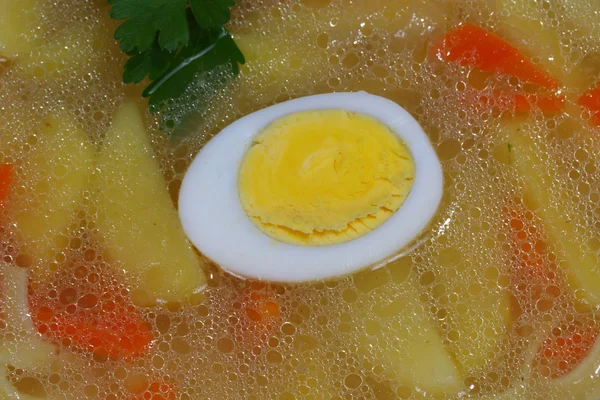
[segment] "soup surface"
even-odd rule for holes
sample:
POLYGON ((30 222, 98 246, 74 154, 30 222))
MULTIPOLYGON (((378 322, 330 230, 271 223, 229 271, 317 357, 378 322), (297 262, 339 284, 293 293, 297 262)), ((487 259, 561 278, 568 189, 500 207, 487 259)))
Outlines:
POLYGON ((168 104, 160 114, 147 114, 142 85, 123 85, 121 74, 125 57, 112 37, 118 23, 108 18, 110 6, 101 0, 0 0, 0 373, 0 398, 33 399, 433 399, 600 399, 600 222, 600 119, 596 117, 600 95, 591 91, 600 77, 600 14, 593 2, 581 0, 302 0, 298 1, 242 0, 234 7, 228 28, 247 59, 239 75, 222 86, 219 69, 199 77, 183 98, 168 104), (387 266, 325 281, 293 285, 244 280, 225 273, 190 247, 179 224, 175 207, 182 178, 192 160, 210 138, 236 119, 275 103, 311 94, 362 90, 396 101, 417 119, 435 147, 444 171, 444 198, 435 218, 414 244, 387 266), (469 50, 455 58, 463 44, 469 50))

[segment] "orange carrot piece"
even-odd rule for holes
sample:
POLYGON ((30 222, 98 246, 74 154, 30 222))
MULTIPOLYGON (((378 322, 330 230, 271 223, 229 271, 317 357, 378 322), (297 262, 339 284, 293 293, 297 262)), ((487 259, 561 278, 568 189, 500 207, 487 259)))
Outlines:
POLYGON ((5 200, 8 194, 11 184, 13 180, 13 169, 12 165, 8 164, 0 164, 0 201, 5 200))
POLYGON ((548 269, 541 252, 546 246, 543 239, 544 235, 540 228, 535 226, 532 221, 533 214, 521 203, 513 202, 506 206, 505 219, 509 228, 509 236, 511 256, 511 260, 519 276, 527 276, 529 281, 532 278, 539 278, 546 277, 548 269), (528 219, 528 213, 532 215, 528 219))
MULTIPOLYGON (((493 104, 503 110, 512 110, 516 112, 527 112, 531 110, 532 106, 536 106, 543 111, 547 113, 556 113, 561 111, 564 109, 565 97, 557 95, 551 93, 547 94, 526 94, 508 93, 500 90, 496 90, 493 96, 494 103, 493 104)), ((483 108, 490 107, 490 100, 485 96, 480 96, 480 104, 477 105, 478 108, 483 108)))
POLYGON ((508 227, 508 238, 509 246, 507 250, 510 262, 509 272, 511 279, 509 289, 519 307, 513 309, 514 317, 518 318, 522 313, 530 315, 535 312, 536 304, 540 298, 544 286, 549 284, 552 279, 548 278, 549 267, 542 253, 546 246, 543 233, 540 228, 535 226, 531 220, 533 216, 524 205, 515 201, 511 201, 505 206, 504 219, 508 227), (531 218, 527 218, 529 213, 531 218))
POLYGON ((242 304, 238 311, 236 306, 232 307, 230 312, 238 318, 240 318, 242 323, 236 331, 234 336, 241 346, 246 346, 253 345, 264 340, 269 335, 272 330, 277 329, 282 322, 281 316, 282 312, 278 299, 278 295, 273 286, 258 282, 254 282, 247 286, 241 288, 234 301, 234 304, 242 304))
MULTIPOLYGON (((553 274, 547 259, 543 254, 546 245, 544 241, 545 235, 541 226, 536 226, 533 222, 533 213, 518 201, 512 201, 505 207, 504 214, 505 221, 508 227, 509 253, 511 265, 510 271, 511 279, 510 289, 514 296, 519 299, 519 307, 522 312, 531 315, 536 312, 536 304, 541 297, 544 288, 560 286, 559 277, 553 274)), ((554 336, 546 339, 539 349, 534 359, 533 364, 544 377, 557 378, 570 372, 581 362, 590 351, 596 341, 598 334, 598 329, 592 326, 577 325, 572 323, 566 328, 567 334, 554 336)))
POLYGON ((279 305, 274 299, 274 295, 275 295, 271 289, 262 284, 257 283, 252 286, 252 288, 246 290, 245 295, 249 300, 245 309, 246 314, 249 319, 256 322, 265 321, 273 317, 278 317, 280 314, 279 305))
POLYGON ((515 76, 524 82, 532 83, 547 89, 554 90, 559 87, 559 81, 528 60, 522 52, 494 34, 472 24, 467 23, 458 26, 448 32, 433 44, 431 51, 434 56, 443 61, 452 62, 465 66, 474 67, 486 72, 515 76))
POLYGON ((586 92, 578 99, 577 104, 586 109, 591 113, 591 121, 595 126, 600 126, 600 82, 595 88, 591 89, 586 92))
POLYGON ((571 372, 589 353, 596 342, 599 331, 593 327, 576 326, 573 331, 566 334, 546 339, 538 351, 534 360, 534 364, 542 375, 551 378, 557 378, 571 372))
POLYGON ((515 111, 520 112, 526 112, 530 110, 533 103, 543 111, 551 113, 556 113, 564 109, 565 98, 566 97, 552 94, 528 95, 519 94, 515 96, 515 111))
MULTIPOLYGON (((154 337, 148 327, 136 312, 130 300, 125 297, 111 287, 100 289, 102 293, 90 293, 84 288, 85 295, 79 297, 77 301, 70 302, 66 304, 48 298, 42 294, 36 297, 34 293, 30 293, 30 306, 32 318, 39 332, 51 341, 80 352, 90 352, 102 358, 120 359, 124 357, 137 357, 143 355, 148 349, 154 337)), ((72 289, 64 286, 59 282, 57 286, 59 290, 72 289)))

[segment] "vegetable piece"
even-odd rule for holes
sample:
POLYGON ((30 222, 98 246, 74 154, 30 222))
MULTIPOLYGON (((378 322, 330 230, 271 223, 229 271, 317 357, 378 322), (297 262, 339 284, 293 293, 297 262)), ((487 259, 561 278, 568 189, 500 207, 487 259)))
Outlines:
POLYGON ((41 2, 37 0, 24 0, 20 1, 8 0, 0 0, 0 31, 0 55, 13 58, 29 52, 33 49, 36 36, 34 32, 39 23, 38 19, 41 14, 37 8, 40 6, 41 2))
POLYGON ((113 4, 109 15, 116 20, 125 20, 115 31, 114 38, 120 41, 121 50, 126 53, 135 52, 142 52, 152 48, 156 40, 162 49, 172 52, 188 43, 189 35, 185 11, 187 0, 109 0, 109 4, 113 4))
MULTIPOLYGON (((471 220, 459 211, 452 216, 453 226, 446 232, 448 244, 446 248, 438 253, 436 258, 438 271, 431 291, 434 297, 453 295, 458 301, 440 307, 440 312, 447 316, 443 332, 449 339, 448 350, 453 353, 461 371, 466 375, 489 364, 490 358, 499 356, 504 351, 502 341, 507 337, 512 321, 510 310, 510 293, 506 288, 498 286, 498 275, 502 270, 502 252, 488 249, 484 252, 479 251, 479 245, 472 246, 485 240, 475 235, 471 241, 464 241, 464 236, 459 239, 452 232, 466 232, 471 220), (457 270, 458 277, 448 278, 446 271, 457 270)), ((482 207, 476 207, 484 212, 489 212, 482 207)), ((462 210, 469 210, 471 206, 465 206, 462 210)))
POLYGON ((153 337, 148 327, 135 310, 129 298, 125 296, 114 279, 104 277, 98 285, 78 287, 62 281, 55 282, 55 288, 60 294, 59 299, 48 298, 45 294, 30 293, 30 302, 31 314, 38 331, 51 341, 81 352, 93 352, 95 357, 116 359, 141 356, 146 352, 153 337))
MULTIPOLYGON (((309 43, 299 40, 291 44, 287 38, 297 36, 294 30, 297 26, 290 27, 290 32, 283 35, 275 35, 277 26, 273 24, 263 28, 267 34, 263 36, 256 31, 250 32, 239 32, 234 35, 235 40, 246 59, 245 72, 239 77, 242 82, 239 86, 240 93, 236 95, 236 103, 243 103, 239 98, 252 98, 252 101, 261 104, 271 104, 280 93, 281 85, 287 82, 292 85, 298 85, 311 79, 317 72, 326 68, 328 63, 327 54, 309 43), (260 83, 261 90, 257 99, 253 88, 260 83), (300 69, 293 69, 299 62, 304 66, 300 69)), ((309 22, 304 21, 304 17, 297 23, 309 30, 309 22)), ((216 111, 225 115, 225 110, 216 109, 216 111)))
MULTIPOLYGON (((233 76, 239 73, 238 63, 243 64, 245 60, 243 55, 230 35, 222 28, 215 28, 207 31, 191 30, 191 42, 182 48, 180 52, 169 61, 160 61, 168 66, 162 75, 154 80, 143 92, 143 97, 150 97, 149 104, 149 111, 154 112, 159 111, 162 106, 170 99, 181 96, 192 82, 199 71, 207 71, 222 65, 227 65, 233 76)), ((149 56, 145 53, 136 57, 144 57, 144 63, 139 66, 147 66, 157 58, 155 53, 149 56)), ((151 66, 148 73, 152 75, 154 66, 151 66)), ((137 58, 131 58, 131 63, 137 62, 137 58)), ((129 74, 128 62, 125 73, 129 74)), ((163 58, 165 53, 160 53, 163 58)), ((128 76, 124 75, 126 81, 128 76)))
POLYGON ((553 94, 526 95, 516 94, 514 97, 514 110, 517 112, 525 112, 530 110, 532 104, 533 104, 540 108, 543 112, 556 113, 564 109, 565 97, 553 94))
POLYGON ((13 169, 12 165, 8 164, 0 164, 0 202, 6 199, 13 180, 13 169))
POLYGON ((146 89, 143 95, 150 98, 149 104, 151 113, 160 110, 166 101, 181 96, 193 81, 197 73, 210 70, 222 65, 229 65, 234 76, 238 73, 238 63, 244 64, 244 57, 229 34, 222 25, 229 21, 230 16, 229 7, 234 5, 234 0, 218 0, 214 1, 198 0, 109 0, 112 7, 110 14, 112 19, 125 20, 116 30, 114 37, 120 41, 121 50, 131 57, 125 64, 123 79, 125 83, 140 82, 148 75, 152 83, 146 89))
POLYGON ((596 43, 600 41, 600 29, 598 29, 598 11, 596 3, 585 0, 557 0, 555 9, 560 10, 565 14, 560 15, 570 21, 574 26, 579 35, 591 43, 596 43))
POLYGON ((559 336, 546 339, 538 351, 534 360, 534 364, 543 375, 550 378, 557 378, 565 375, 574 370, 590 352, 595 344, 599 333, 597 328, 590 326, 576 326, 572 324, 566 333, 559 336))
POLYGON ((251 320, 257 322, 263 322, 272 317, 278 317, 280 313, 279 305, 275 299, 275 293, 272 293, 272 289, 263 284, 257 283, 252 285, 252 288, 245 291, 245 297, 248 301, 245 310, 247 317, 251 320))
MULTIPOLYGON (((17 389, 8 379, 7 376, 9 374, 9 370, 5 367, 1 367, 0 370, 0 398, 4 399, 19 400, 37 400, 40 398, 36 396, 36 397, 21 393, 17 389)), ((0 362, 4 361, 0 356, 0 362)))
MULTIPOLYGON (((494 2, 495 10, 490 10, 499 16, 498 29, 502 31, 507 41, 512 43, 530 57, 535 59, 539 66, 556 78, 570 89, 585 90, 585 86, 583 77, 580 68, 575 68, 579 60, 575 57, 570 56, 565 51, 564 38, 564 30, 560 27, 555 26, 556 19, 557 3, 547 6, 535 0, 498 0, 494 2)), ((575 41, 571 46, 578 47, 579 42, 575 41)))
POLYGON ((590 120, 593 125, 600 126, 600 83, 595 88, 591 89, 586 92, 578 99, 577 104, 586 109, 591 113, 591 118, 590 120))
POLYGON ((254 282, 245 290, 238 300, 243 304, 244 309, 244 313, 250 323, 247 329, 242 329, 238 334, 246 343, 252 343, 254 338, 258 338, 268 333, 275 327, 277 327, 284 322, 280 316, 281 314, 279 304, 277 300, 277 295, 272 287, 260 282, 254 282))
POLYGON ((186 238, 157 163, 153 156, 151 146, 136 104, 126 103, 118 110, 108 131, 98 158, 96 181, 97 188, 96 201, 98 228, 106 243, 109 255, 114 258, 116 267, 124 270, 134 288, 161 300, 172 301, 180 300, 202 288, 206 282, 199 260, 186 238))
POLYGON ((66 233, 77 217, 76 212, 82 201, 91 175, 95 156, 94 149, 87 136, 67 114, 59 114, 44 122, 39 131, 35 148, 24 160, 23 177, 16 177, 16 184, 25 189, 23 197, 17 197, 10 203, 10 210, 22 239, 20 244, 21 252, 30 255, 35 269, 32 279, 36 281, 46 280, 50 272, 47 265, 55 258, 57 250, 57 236, 66 233))
POLYGON ((490 355, 497 357, 503 352, 502 341, 509 331, 511 324, 510 299, 508 291, 503 288, 490 289, 486 287, 478 295, 473 295, 467 290, 475 286, 457 288, 460 300, 459 305, 447 307, 449 318, 454 324, 454 332, 458 334, 456 340, 450 347, 460 365, 461 370, 465 373, 485 366, 489 363, 490 355))
POLYGON ((2 331, 7 332, 12 332, 12 340, 2 337, 2 348, 0 348, 0 361, 5 361, 16 367, 26 369, 41 365, 49 365, 54 358, 56 347, 41 340, 38 336, 28 308, 27 295, 27 271, 28 270, 4 263, 0 263, 0 276, 1 284, 0 309, 6 326, 2 331))
MULTIPOLYGON (((543 254, 546 245, 544 241, 544 233, 541 226, 533 224, 534 214, 519 202, 511 202, 506 208, 506 220, 508 224, 512 265, 511 272, 512 279, 511 288, 516 298, 521 299, 519 306, 524 315, 537 315, 536 307, 543 290, 551 285, 556 287, 559 283, 557 277, 551 278, 551 271, 543 254)), ((533 364, 542 375, 554 379, 567 374, 575 369, 589 353, 595 344, 599 332, 593 325, 587 326, 580 324, 570 323, 566 329, 560 329, 565 333, 558 336, 551 336, 544 341, 538 350, 533 360, 533 364)), ((555 324, 553 332, 557 329, 555 324)))
POLYGON ((443 61, 454 62, 464 66, 470 66, 488 72, 514 76, 525 82, 536 84, 544 88, 553 90, 559 88, 559 82, 531 62, 517 49, 497 36, 477 26, 467 23, 458 26, 445 34, 434 44, 431 50, 434 56, 443 61))
POLYGON ((189 0, 190 6, 198 25, 203 28, 209 28, 218 25, 225 25, 230 19, 230 10, 229 8, 235 5, 235 0, 189 0))
POLYGON ((491 96, 478 94, 475 102, 471 101, 470 103, 474 103, 474 107, 478 110, 488 109, 494 106, 502 110, 511 110, 515 112, 529 112, 534 106, 546 113, 557 113, 563 110, 565 105, 565 96, 557 95, 553 93, 527 94, 515 93, 498 89, 493 91, 491 96))
MULTIPOLYGON (((555 179, 547 172, 549 170, 539 156, 534 144, 523 132, 519 132, 518 128, 513 126, 505 128, 504 136, 507 143, 511 144, 510 160, 519 176, 523 180, 525 187, 525 195, 531 202, 542 221, 550 241, 564 258, 565 263, 561 263, 560 267, 565 267, 571 284, 576 288, 581 288, 585 299, 594 306, 600 304, 600 274, 597 267, 598 262, 595 256, 588 252, 582 252, 577 237, 576 227, 577 221, 569 216, 564 205, 568 198, 553 199, 547 184, 555 179)), ((575 206, 570 209, 577 210, 575 206)))
POLYGON ((119 57, 119 52, 114 47, 114 42, 111 36, 112 28, 105 24, 95 23, 91 18, 70 23, 66 29, 58 31, 51 41, 45 41, 39 46, 28 54, 19 57, 18 65, 35 80, 39 79, 40 69, 48 75, 52 74, 52 79, 47 80, 45 85, 63 85, 77 79, 82 79, 92 71, 101 79, 114 81, 121 72, 120 66, 105 62, 108 57, 119 57))
MULTIPOLYGON (((421 390, 433 394, 442 394, 457 393, 463 389, 463 383, 459 371, 445 347, 436 326, 431 322, 426 305, 420 301, 415 279, 410 278, 399 285, 388 284, 382 286, 378 281, 368 282, 379 279, 381 270, 362 273, 362 285, 374 287, 373 294, 377 300, 367 300, 374 306, 363 315, 356 310, 359 319, 356 325, 366 330, 355 333, 357 351, 364 357, 382 364, 387 377, 417 387, 421 390), (368 328, 373 326, 372 320, 376 320, 378 327, 368 328), (373 353, 376 348, 377 353, 373 353)), ((405 268, 404 260, 395 262, 394 267, 405 268)))
MULTIPOLYGON (((237 287, 235 296, 227 299, 228 307, 223 308, 225 312, 221 317, 225 319, 235 319, 241 321, 232 332, 232 337, 237 341, 237 345, 246 349, 252 349, 254 346, 264 344, 264 339, 271 336, 273 332, 278 331, 281 325, 286 321, 282 315, 279 302, 279 295, 273 285, 257 281, 253 282, 245 282, 241 286, 239 282, 231 283, 237 287)), ((223 302, 222 298, 211 300, 214 302, 223 302)))
MULTIPOLYGON (((343 37, 348 38, 352 34, 363 31, 365 24, 365 19, 369 21, 366 25, 385 32, 393 34, 394 38, 406 38, 407 44, 411 42, 418 43, 424 36, 429 34, 430 30, 423 27, 428 26, 442 26, 447 22, 449 6, 443 1, 431 1, 409 0, 398 1, 394 0, 358 0, 353 2, 353 6, 344 9, 343 18, 339 18, 330 36, 337 36, 335 32, 342 33, 343 37), (398 31, 403 31, 403 35, 396 35, 398 31)), ((313 12, 312 20, 317 19, 330 25, 331 14, 327 12, 313 12)), ((323 2, 327 5, 331 2, 323 2)))
MULTIPOLYGON (((598 358, 600 357, 600 341, 597 336, 595 342, 592 347, 578 364, 570 372, 556 378, 548 380, 547 384, 553 394, 559 394, 563 398, 569 398, 575 389, 582 393, 585 391, 590 394, 590 398, 597 398, 600 393, 600 389, 597 382, 598 358)), ((558 353, 569 353, 572 351, 563 351, 568 348, 572 348, 568 341, 569 333, 565 333, 564 342, 561 339, 558 353)), ((580 327, 574 331, 573 336, 577 335, 577 331, 581 331, 580 327)), ((593 333, 593 331, 588 331, 588 333, 593 333)), ((577 342, 579 342, 579 338, 576 338, 577 342)), ((578 350, 575 354, 579 354, 578 350)))
POLYGON ((508 249, 511 266, 509 271, 511 275, 511 290, 515 297, 522 300, 519 305, 522 312, 531 315, 534 311, 544 285, 549 284, 548 275, 550 271, 546 258, 542 254, 546 247, 544 236, 540 226, 536 226, 533 222, 533 213, 526 208, 521 202, 510 201, 504 209, 506 226, 508 227, 510 248, 508 249), (532 217, 527 218, 528 214, 532 217))

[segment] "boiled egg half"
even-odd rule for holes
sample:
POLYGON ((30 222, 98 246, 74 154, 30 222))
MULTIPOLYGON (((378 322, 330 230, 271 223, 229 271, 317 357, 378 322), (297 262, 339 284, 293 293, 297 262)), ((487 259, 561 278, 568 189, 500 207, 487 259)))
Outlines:
POLYGON ((380 266, 393 259, 422 232, 436 212, 442 196, 443 178, 441 166, 428 137, 408 112, 390 100, 364 92, 315 95, 288 101, 250 114, 229 125, 207 143, 191 164, 182 182, 179 200, 179 213, 185 232, 200 252, 234 275, 270 281, 293 282, 317 280, 347 274, 364 268, 380 266))

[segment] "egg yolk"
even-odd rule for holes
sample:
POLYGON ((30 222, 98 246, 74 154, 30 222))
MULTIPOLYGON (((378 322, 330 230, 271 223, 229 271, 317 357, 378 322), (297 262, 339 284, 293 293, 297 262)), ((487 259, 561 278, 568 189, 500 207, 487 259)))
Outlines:
POLYGON ((357 238, 380 226, 401 206, 411 189, 415 174, 414 162, 405 144, 383 124, 370 116, 341 110, 316 110, 290 114, 273 122, 257 135, 240 166, 238 183, 241 203, 246 213, 257 227, 272 238, 285 243, 317 246, 341 243, 357 238))

